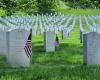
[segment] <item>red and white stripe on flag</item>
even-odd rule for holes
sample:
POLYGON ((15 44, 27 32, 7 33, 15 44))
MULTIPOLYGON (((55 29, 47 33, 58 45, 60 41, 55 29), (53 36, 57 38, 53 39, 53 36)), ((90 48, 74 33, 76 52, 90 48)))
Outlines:
POLYGON ((25 51, 27 56, 30 58, 31 58, 32 54, 32 44, 31 40, 27 40, 27 41, 24 48, 25 51))

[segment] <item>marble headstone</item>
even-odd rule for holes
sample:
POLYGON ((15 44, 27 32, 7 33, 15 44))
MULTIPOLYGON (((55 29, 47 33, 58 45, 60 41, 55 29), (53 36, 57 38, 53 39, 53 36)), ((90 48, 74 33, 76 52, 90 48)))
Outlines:
POLYGON ((6 35, 6 31, 0 31, 0 55, 7 55, 7 40, 6 35))
POLYGON ((13 30, 9 32, 8 31, 7 38, 8 36, 8 41, 7 46, 8 44, 8 48, 7 52, 8 50, 7 62, 10 67, 29 67, 30 65, 31 55, 32 51, 31 53, 31 48, 32 47, 28 46, 29 48, 26 47, 29 40, 28 40, 30 35, 30 31, 29 31, 22 29, 15 29, 17 30, 13 30))
POLYGON ((84 63, 88 65, 100 65, 100 34, 99 34, 95 32, 89 32, 91 33, 83 34, 83 38, 84 52, 84 63))
POLYGON ((62 32, 62 39, 66 39, 68 37, 68 33, 66 29, 63 29, 62 32))
POLYGON ((44 47, 46 52, 54 52, 55 50, 55 32, 53 31, 46 31, 48 32, 44 32, 44 47))

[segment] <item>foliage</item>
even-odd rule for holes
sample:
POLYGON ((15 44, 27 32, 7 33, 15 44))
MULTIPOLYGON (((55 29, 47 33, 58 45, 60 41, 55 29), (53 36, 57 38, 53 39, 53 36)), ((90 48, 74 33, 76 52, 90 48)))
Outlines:
POLYGON ((2 4, 1 7, 6 10, 7 15, 11 15, 12 13, 16 11, 17 4, 16 0, 1 0, 0 3, 2 4))
POLYGON ((17 2, 17 10, 22 11, 23 11, 30 14, 31 13, 32 13, 37 10, 36 4, 37 6, 36 0, 20 0, 18 1, 17 2))
MULTIPOLYGON (((62 1, 60 0, 0 0, 0 8, 4 8, 2 9, 6 10, 6 14, 9 15, 10 15, 16 12, 16 11, 20 11, 25 12, 29 14, 31 14, 35 12, 43 13, 50 12, 54 12, 57 8, 61 8, 56 6, 60 5, 59 4, 59 1, 62 1)), ((100 8, 100 0, 62 0, 63 1, 67 3, 65 4, 71 8, 84 8, 82 9, 86 8, 84 9, 89 8, 100 8)))
POLYGON ((100 0, 64 0, 62 1, 68 2, 70 7, 75 8, 100 8, 100 4, 99 6, 100 2, 100 0))
POLYGON ((6 16, 6 11, 2 9, 0 9, 0 16, 6 16))
POLYGON ((43 13, 48 12, 54 11, 52 10, 55 9, 56 5, 55 4, 55 0, 37 0, 37 5, 39 13, 40 12, 45 12, 43 13))
POLYGON ((23 11, 30 14, 34 12, 41 12, 45 11, 43 12, 53 11, 51 10, 55 8, 55 5, 54 0, 1 0, 0 3, 2 8, 6 10, 8 15, 10 15, 16 11, 23 11))

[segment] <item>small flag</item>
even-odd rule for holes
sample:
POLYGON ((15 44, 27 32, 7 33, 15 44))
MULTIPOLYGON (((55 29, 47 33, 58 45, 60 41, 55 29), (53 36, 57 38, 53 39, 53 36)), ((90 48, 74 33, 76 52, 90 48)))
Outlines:
POLYGON ((32 44, 31 40, 32 36, 32 29, 31 32, 29 36, 27 41, 26 42, 24 49, 26 53, 26 54, 30 59, 32 55, 32 44))

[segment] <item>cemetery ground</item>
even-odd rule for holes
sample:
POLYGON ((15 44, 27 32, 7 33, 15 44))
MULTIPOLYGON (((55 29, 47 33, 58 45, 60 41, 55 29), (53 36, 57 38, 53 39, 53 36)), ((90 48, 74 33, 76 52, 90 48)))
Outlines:
MULTIPOLYGON (((0 56, 0 80, 100 80, 100 66, 88 66, 83 64, 83 45, 84 44, 80 43, 80 34, 79 25, 79 21, 77 21, 77 22, 74 29, 71 34, 70 37, 64 40, 62 40, 62 37, 60 32, 59 34, 60 46, 56 50, 56 51, 52 53, 48 53, 44 51, 43 42, 43 35, 39 35, 32 38, 33 51, 32 58, 32 63, 30 68, 11 68, 7 66, 6 62, 6 58, 4 56, 0 56)), ((83 13, 80 10, 80 14, 77 10, 77 13, 73 13, 77 15, 82 14, 84 14, 85 13, 87 15, 100 14, 100 12, 99 11, 91 13, 87 11, 86 13, 84 10, 83 9, 83 13)), ((70 11, 69 13, 71 13, 70 11)), ((86 27, 85 29, 87 29, 86 27)))
MULTIPOLYGON (((59 9, 58 7, 56 11, 59 13, 68 14, 81 15, 93 15, 100 14, 100 9, 94 9, 96 10, 92 9, 65 9, 61 7, 59 7, 59 9)), ((22 11, 17 11, 13 14, 16 15, 25 15, 28 14, 22 11)), ((0 16, 5 16, 6 15, 6 11, 2 9, 0 9, 0 16)))

